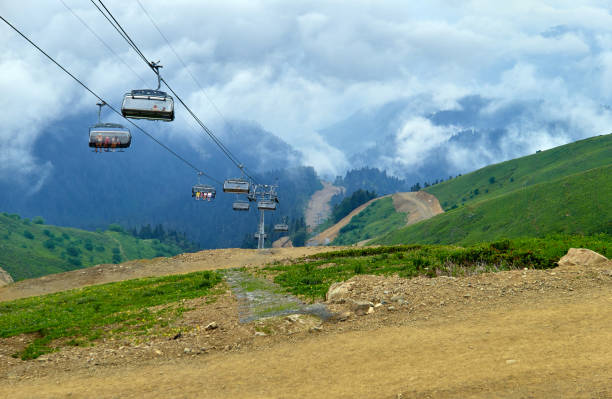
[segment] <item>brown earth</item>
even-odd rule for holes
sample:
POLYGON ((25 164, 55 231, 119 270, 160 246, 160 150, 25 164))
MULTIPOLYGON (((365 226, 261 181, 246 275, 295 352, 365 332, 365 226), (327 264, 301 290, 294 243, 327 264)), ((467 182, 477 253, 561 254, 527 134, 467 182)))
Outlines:
POLYGON ((275 248, 289 248, 293 247, 293 244, 290 238, 291 237, 285 236, 287 237, 282 237, 277 240, 273 242, 272 247, 275 248))
POLYGON ((297 248, 276 248, 263 250, 245 249, 222 249, 201 251, 196 253, 188 253, 169 258, 160 258, 129 261, 121 264, 105 264, 63 273, 54 274, 34 279, 23 280, 0 288, 0 301, 4 301, 33 296, 41 295, 86 286, 126 280, 137 278, 187 273, 197 271, 261 265, 271 262, 293 259, 312 254, 330 250, 329 248, 299 247, 297 248))
POLYGON ((342 187, 337 187, 332 185, 332 183, 321 181, 324 187, 312 195, 305 212, 305 222, 309 232, 310 232, 323 221, 329 217, 331 210, 329 203, 331 199, 334 195, 342 193, 345 189, 342 187))
MULTIPOLYGON (((394 207, 397 212, 406 213, 406 225, 410 225, 430 218, 436 215, 444 212, 435 196, 425 192, 421 191, 417 192, 396 193, 391 195, 393 200, 394 207)), ((372 203, 383 198, 390 197, 387 195, 369 201, 355 209, 348 215, 334 225, 308 240, 308 245, 325 245, 333 241, 338 235, 341 229, 349 223, 353 217, 360 213, 372 203)), ((358 246, 364 246, 370 239, 357 243, 358 246)))
POLYGON ((407 220, 406 225, 410 225, 430 218, 444 212, 437 198, 431 194, 423 191, 414 192, 398 193, 392 195, 394 207, 397 212, 406 213, 407 215, 407 220))
POLYGON ((193 398, 299 398, 316 397, 355 398, 612 398, 612 261, 591 266, 564 266, 549 270, 518 270, 453 278, 448 277, 404 279, 396 277, 357 276, 349 281, 351 288, 341 302, 329 305, 342 316, 321 324, 301 316, 272 319, 246 324, 237 323, 235 299, 228 290, 212 305, 201 298, 186 302, 191 309, 176 325, 183 333, 178 337, 146 337, 141 341, 103 341, 90 348, 64 348, 39 360, 25 362, 8 356, 10 352, 24 346, 31 338, 26 336, 0 340, 0 397, 20 398, 95 397, 149 398, 160 397, 193 398), (373 301, 373 313, 357 317, 352 311, 354 301, 373 301), (262 322, 272 325, 269 336, 255 335, 262 322), (220 326, 212 331, 203 328, 214 320, 220 326))

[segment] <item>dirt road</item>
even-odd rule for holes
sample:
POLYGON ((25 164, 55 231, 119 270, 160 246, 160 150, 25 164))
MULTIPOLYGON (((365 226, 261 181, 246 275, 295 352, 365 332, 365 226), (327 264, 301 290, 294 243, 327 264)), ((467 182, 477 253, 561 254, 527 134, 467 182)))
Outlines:
POLYGON ((344 191, 344 187, 337 187, 328 182, 322 181, 323 188, 312 195, 305 212, 305 221, 309 231, 312 231, 315 227, 329 216, 331 212, 331 208, 329 202, 334 195, 339 194, 344 191))
POLYGON ((131 261, 120 264, 106 264, 78 270, 45 276, 40 278, 24 280, 11 285, 0 287, 0 301, 4 301, 21 298, 46 294, 86 286, 126 280, 137 278, 187 273, 196 271, 260 265, 280 260, 293 259, 311 254, 331 250, 327 248, 301 247, 299 248, 279 248, 267 249, 262 251, 246 249, 227 249, 209 250, 192 253, 183 254, 170 258, 157 258, 149 260, 139 260, 131 261))
MULTIPOLYGON (((394 207, 397 212, 406 213, 406 225, 410 225, 432 217, 443 212, 443 211, 436 197, 428 193, 421 191, 417 192, 396 193, 391 195, 393 200, 394 207)), ((336 224, 308 240, 308 245, 325 245, 333 241, 338 235, 341 229, 349 223, 353 217, 360 213, 372 203, 383 198, 390 197, 387 195, 369 201, 355 209, 348 215, 342 219, 336 224)), ((359 246, 365 245, 369 239, 358 243, 359 246)))
MULTIPOLYGON (((93 397, 100 398, 152 398, 160 397, 193 398, 308 398, 312 397, 343 398, 612 398, 612 262, 599 268, 567 267, 544 271, 537 270, 504 272, 453 279, 445 278, 408 280, 367 276, 359 276, 351 296, 377 296, 383 289, 403 295, 408 301, 394 309, 384 304, 372 314, 350 318, 347 322, 325 323, 321 332, 288 333, 282 336, 255 337, 236 351, 219 351, 208 354, 152 358, 135 361, 114 355, 115 363, 109 364, 94 359, 88 348, 73 348, 81 355, 68 364, 36 361, 13 365, 0 386, 0 397, 21 398, 93 397)), ((165 341, 169 346, 177 341, 165 341)))

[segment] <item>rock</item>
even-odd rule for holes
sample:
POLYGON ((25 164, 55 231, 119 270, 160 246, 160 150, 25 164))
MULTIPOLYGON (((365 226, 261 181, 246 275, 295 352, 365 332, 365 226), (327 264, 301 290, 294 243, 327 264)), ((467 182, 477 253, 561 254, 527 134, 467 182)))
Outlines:
POLYGON ((182 337, 182 333, 180 332, 179 332, 171 339, 176 340, 182 337))
POLYGON ((163 353, 163 352, 157 349, 155 349, 154 352, 156 355, 162 355, 163 353))
POLYGON ((389 311, 394 311, 397 309, 393 306, 390 306, 386 309, 389 311))
POLYGON ((255 334, 255 336, 266 336, 267 334, 263 332, 259 331, 256 331, 255 334))
POLYGON ((292 314, 285 317, 286 320, 292 322, 290 323, 301 322, 303 323, 301 319, 301 315, 297 314, 292 314))
POLYGON ((185 354, 189 354, 192 353, 192 349, 190 348, 184 348, 184 352, 185 354))
POLYGON ((355 282, 339 282, 331 285, 326 294, 326 301, 332 303, 344 303, 349 294, 351 289, 355 282))
POLYGON ((352 312, 348 311, 345 311, 345 312, 338 314, 336 317, 337 320, 342 322, 347 320, 352 316, 352 312))
POLYGON ((514 359, 508 359, 507 361, 506 359, 506 364, 510 365, 513 364, 514 364, 518 361, 514 359))
POLYGON ((0 269, 0 287, 3 286, 13 283, 14 281, 10 274, 1 268, 0 269))
POLYGON ((314 326, 309 329, 309 332, 320 332, 324 329, 320 326, 314 326))
POLYGON ((402 296, 396 295, 392 297, 391 297, 390 301, 393 302, 399 302, 404 300, 402 296))
POLYGON ((606 257, 588 249, 580 248, 570 248, 567 254, 561 258, 558 262, 559 266, 596 266, 605 264, 610 261, 606 257))
POLYGON ((370 313, 373 312, 373 303, 368 301, 353 301, 351 308, 354 313, 359 316, 362 316, 370 313))
POLYGON ((204 329, 208 331, 216 329, 219 327, 217 323, 213 321, 214 322, 209 323, 204 329))
POLYGON ((377 308, 383 306, 383 304, 382 303, 378 303, 374 305, 374 308, 377 308))

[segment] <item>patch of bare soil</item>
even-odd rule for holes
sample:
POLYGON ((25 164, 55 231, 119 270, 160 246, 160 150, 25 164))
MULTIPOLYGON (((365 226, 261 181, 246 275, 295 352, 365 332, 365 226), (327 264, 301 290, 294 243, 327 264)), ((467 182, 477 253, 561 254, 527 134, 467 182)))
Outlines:
POLYGON ((415 192, 397 193, 392 196, 394 207, 397 212, 406 213, 407 215, 406 225, 410 225, 430 218, 436 215, 444 212, 436 197, 424 191, 415 192))
POLYGON ((20 281, 0 288, 0 301, 4 301, 33 296, 42 295, 87 286, 138 278, 179 274, 205 270, 221 269, 256 266, 276 261, 285 261, 329 250, 331 248, 299 247, 297 248, 276 248, 263 250, 241 249, 220 249, 181 254, 170 258, 158 258, 147 260, 136 260, 118 264, 105 264, 87 268, 20 281))
POLYGON ((273 242, 272 247, 275 248, 289 248, 293 247, 293 244, 290 238, 291 237, 285 236, 287 237, 282 237, 277 240, 273 242))
POLYGON ((119 397, 302 398, 308 397, 421 398, 612 398, 612 261, 593 266, 564 266, 549 270, 518 270, 453 278, 448 277, 405 279, 396 277, 358 276, 346 282, 344 293, 327 304, 339 314, 335 319, 323 323, 301 316, 287 316, 240 324, 236 300, 228 290, 212 305, 201 298, 186 302, 191 309, 175 326, 183 333, 177 337, 144 337, 141 342, 100 342, 92 348, 71 348, 47 355, 42 360, 25 362, 6 356, 30 338, 22 337, 0 340, 0 397, 22 398, 39 397, 119 397), (217 328, 205 328, 215 320, 217 328))
POLYGON ((323 221, 329 217, 331 210, 329 203, 331 199, 334 195, 342 193, 345 189, 342 187, 337 187, 328 182, 322 181, 323 188, 312 195, 305 212, 305 222, 310 232, 323 221))

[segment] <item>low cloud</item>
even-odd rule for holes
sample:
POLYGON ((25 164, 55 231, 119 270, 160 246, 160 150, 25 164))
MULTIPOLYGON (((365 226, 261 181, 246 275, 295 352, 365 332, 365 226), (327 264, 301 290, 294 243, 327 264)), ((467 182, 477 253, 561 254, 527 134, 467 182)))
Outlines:
MULTIPOLYGON (((317 132, 358 112, 404 98, 429 99, 418 106, 406 109, 391 138, 380 137, 397 145, 383 156, 388 165, 420 166, 428 159, 424 157, 463 130, 504 129, 505 138, 495 152, 486 144, 471 149, 478 156, 466 157, 462 146, 452 141, 446 160, 458 168, 472 168, 483 162, 495 161, 527 151, 607 131, 611 121, 606 107, 612 104, 612 16, 606 1, 559 2, 555 1, 467 2, 436 1, 427 3, 352 1, 326 2, 212 1, 205 3, 187 0, 171 3, 151 0, 143 3, 189 68, 187 72, 136 4, 111 0, 105 2, 149 58, 162 61, 164 76, 207 124, 215 127, 223 135, 224 120, 254 121, 302 152, 304 161, 324 174, 341 173, 352 165, 346 153, 329 145, 326 137, 317 132), (427 118, 433 112, 460 108, 459 101, 469 95, 488 99, 487 107, 479 110, 479 117, 492 123, 437 125, 427 118), (194 74, 223 115, 222 119, 188 73, 194 74), (513 113, 512 107, 532 108, 532 112, 513 113)), ((7 27, 2 25, 0 90, 11 95, 1 99, 0 177, 7 179, 37 170, 47 162, 32 155, 32 146, 46 126, 70 116, 90 115, 95 122, 95 100, 7 27)), ((119 106, 122 94, 131 89, 156 85, 155 77, 91 4, 68 0, 64 1, 112 47, 135 73, 99 43, 61 3, 29 1, 0 5, 1 13, 111 103, 119 106)), ((193 125, 178 118, 174 124, 155 128, 154 135, 182 135, 195 144, 193 125)), ((240 143, 227 142, 229 148, 240 143)))

